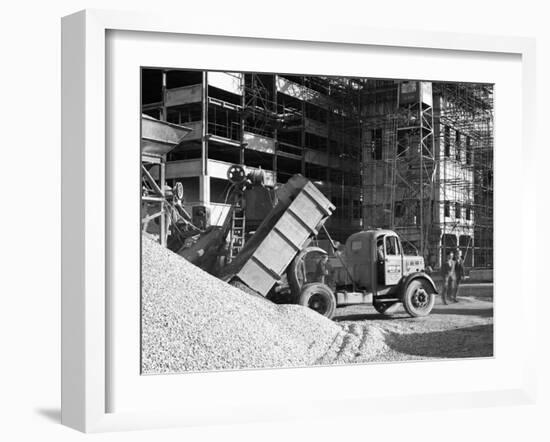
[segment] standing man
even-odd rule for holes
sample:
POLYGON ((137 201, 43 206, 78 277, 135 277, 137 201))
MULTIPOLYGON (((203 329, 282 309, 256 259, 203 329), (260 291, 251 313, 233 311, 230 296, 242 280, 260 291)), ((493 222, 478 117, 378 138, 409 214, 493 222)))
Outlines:
POLYGON ((456 272, 455 268, 456 264, 454 258, 454 254, 451 250, 450 252, 448 252, 446 261, 442 264, 441 269, 442 274, 443 278, 443 289, 441 295, 443 304, 448 305, 447 296, 452 297, 454 293, 456 282, 456 272))
POLYGON ((464 276, 464 260, 462 256, 462 251, 459 249, 457 249, 457 254, 455 262, 456 283, 455 288, 452 299, 454 302, 458 302, 457 297, 458 292, 461 281, 464 276))
POLYGON ((328 284, 329 281, 330 271, 331 270, 330 265, 328 262, 328 256, 325 252, 321 257, 317 265, 316 272, 316 280, 324 284, 328 284))

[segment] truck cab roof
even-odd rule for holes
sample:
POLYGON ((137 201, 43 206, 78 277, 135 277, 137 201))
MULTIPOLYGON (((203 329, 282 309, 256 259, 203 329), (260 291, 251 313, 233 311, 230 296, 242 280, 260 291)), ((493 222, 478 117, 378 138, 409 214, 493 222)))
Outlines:
POLYGON ((349 236, 348 241, 352 240, 356 240, 361 237, 363 238, 372 237, 376 238, 380 236, 384 236, 389 234, 392 235, 399 236, 393 230, 385 229, 369 229, 371 230, 366 230, 357 232, 349 236))

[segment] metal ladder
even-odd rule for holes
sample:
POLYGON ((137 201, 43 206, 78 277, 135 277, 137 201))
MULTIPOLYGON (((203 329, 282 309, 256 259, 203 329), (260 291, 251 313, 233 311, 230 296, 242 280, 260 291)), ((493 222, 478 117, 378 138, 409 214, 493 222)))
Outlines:
POLYGON ((242 206, 237 205, 234 210, 232 216, 232 220, 230 236, 229 261, 230 262, 238 255, 244 246, 245 238, 245 231, 246 225, 245 212, 242 206))

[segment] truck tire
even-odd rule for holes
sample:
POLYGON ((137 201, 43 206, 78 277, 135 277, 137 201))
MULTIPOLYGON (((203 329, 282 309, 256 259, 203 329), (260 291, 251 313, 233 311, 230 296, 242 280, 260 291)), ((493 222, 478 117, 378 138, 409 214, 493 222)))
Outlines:
POLYGON ((307 307, 328 318, 332 318, 336 309, 336 300, 333 292, 326 284, 320 283, 311 283, 303 286, 298 300, 298 304, 307 307))
POLYGON ((413 279, 407 286, 403 294, 403 306, 408 314, 413 317, 418 317, 427 316, 431 311, 435 302, 435 298, 434 294, 427 290, 421 280, 413 279))

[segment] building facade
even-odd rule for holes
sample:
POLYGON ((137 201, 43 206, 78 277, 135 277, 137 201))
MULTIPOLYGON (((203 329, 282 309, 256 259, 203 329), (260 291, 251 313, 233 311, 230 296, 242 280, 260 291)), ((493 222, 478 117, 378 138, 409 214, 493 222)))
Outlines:
POLYGON ((425 82, 307 76, 149 69, 142 72, 142 111, 151 117, 186 126, 192 130, 180 146, 169 154, 166 169, 166 180, 183 182, 188 203, 205 205, 211 208, 211 223, 216 224, 223 222, 228 185, 227 170, 233 164, 240 164, 251 170, 262 168, 266 175, 266 185, 273 187, 299 172, 311 179, 335 205, 336 209, 326 226, 334 238, 343 241, 352 233, 365 228, 391 228, 398 231, 407 245, 421 253, 436 268, 447 250, 459 247, 465 252, 470 266, 492 266, 492 89, 484 85, 462 86, 425 82))

